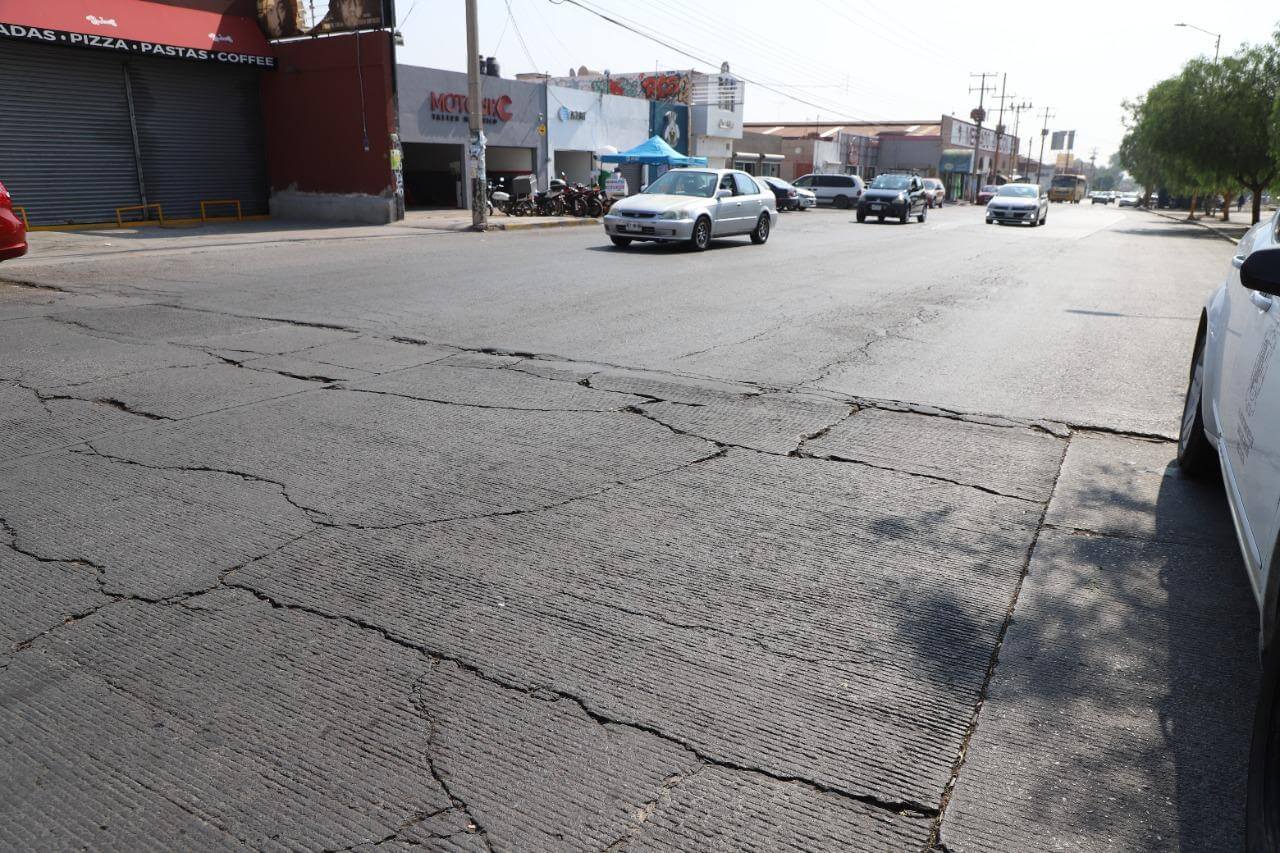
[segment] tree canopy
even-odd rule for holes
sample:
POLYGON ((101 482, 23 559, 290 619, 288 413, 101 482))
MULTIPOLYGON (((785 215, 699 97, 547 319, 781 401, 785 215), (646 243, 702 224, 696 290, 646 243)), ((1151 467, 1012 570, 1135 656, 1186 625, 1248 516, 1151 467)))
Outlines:
POLYGON ((1189 61, 1178 75, 1156 83, 1143 97, 1125 103, 1127 132, 1120 146, 1120 160, 1133 177, 1148 188, 1161 187, 1179 194, 1234 193, 1244 186, 1253 194, 1253 222, 1260 218, 1260 193, 1280 180, 1280 31, 1274 41, 1260 46, 1246 46, 1215 63, 1202 58, 1189 61))

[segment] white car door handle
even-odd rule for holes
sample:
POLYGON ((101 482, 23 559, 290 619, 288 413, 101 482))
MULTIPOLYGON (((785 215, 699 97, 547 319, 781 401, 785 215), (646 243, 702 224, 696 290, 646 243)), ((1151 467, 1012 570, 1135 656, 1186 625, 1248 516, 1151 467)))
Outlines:
POLYGON ((1244 255, 1237 255, 1232 258, 1232 264, 1234 268, 1239 269, 1241 268, 1245 259, 1244 255))
POLYGON ((1269 311, 1273 305, 1273 298, 1257 291, 1251 291, 1250 296, 1251 301, 1256 307, 1262 311, 1269 311))

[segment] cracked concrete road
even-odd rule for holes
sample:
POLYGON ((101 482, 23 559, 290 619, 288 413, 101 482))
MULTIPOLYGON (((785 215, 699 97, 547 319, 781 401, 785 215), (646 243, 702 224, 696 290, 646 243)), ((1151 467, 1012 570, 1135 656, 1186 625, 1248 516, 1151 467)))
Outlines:
POLYGON ((1230 244, 1174 230, 1140 212, 1056 208, 1049 229, 987 229, 973 209, 948 208, 920 228, 854 227, 840 211, 788 215, 766 249, 726 244, 699 256, 653 247, 613 252, 593 230, 303 242, 156 242, 110 256, 39 258, 0 267, 0 591, 9 605, 0 618, 0 848, 526 851, 1226 850, 1238 848, 1240 785, 1253 679, 1250 601, 1219 496, 1167 467, 1198 304, 1230 256, 1230 244))

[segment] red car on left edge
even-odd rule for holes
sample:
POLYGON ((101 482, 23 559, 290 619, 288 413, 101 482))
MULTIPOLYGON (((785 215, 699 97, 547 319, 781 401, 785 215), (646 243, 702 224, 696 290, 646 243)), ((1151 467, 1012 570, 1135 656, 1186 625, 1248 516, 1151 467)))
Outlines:
POLYGON ((23 221, 14 213, 10 194, 0 182, 0 261, 15 258, 26 254, 28 247, 26 240, 26 231, 23 221))

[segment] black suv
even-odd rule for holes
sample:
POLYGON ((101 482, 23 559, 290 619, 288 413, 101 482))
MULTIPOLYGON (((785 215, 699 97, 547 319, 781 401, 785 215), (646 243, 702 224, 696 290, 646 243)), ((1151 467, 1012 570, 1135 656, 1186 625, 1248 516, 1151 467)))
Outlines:
POLYGON ((882 174, 875 179, 859 200, 856 213, 857 222, 864 222, 868 216, 875 216, 881 222, 887 217, 895 217, 905 224, 914 214, 922 224, 926 219, 929 198, 920 179, 915 176, 896 174, 882 174))

